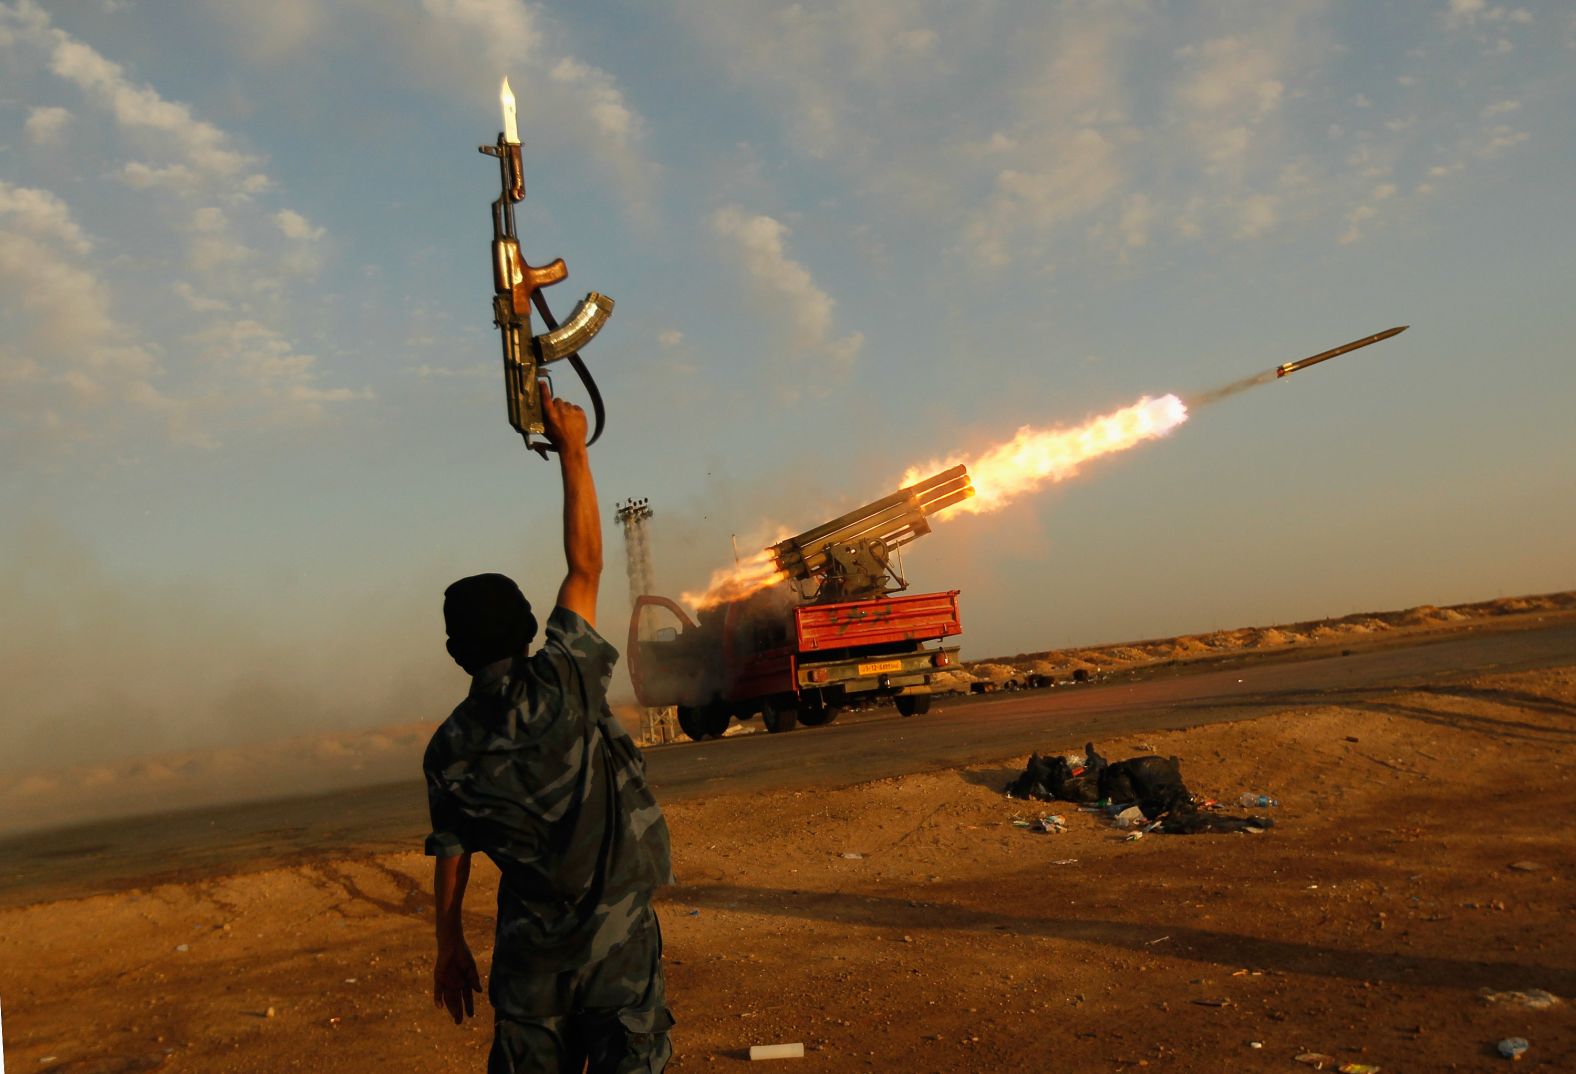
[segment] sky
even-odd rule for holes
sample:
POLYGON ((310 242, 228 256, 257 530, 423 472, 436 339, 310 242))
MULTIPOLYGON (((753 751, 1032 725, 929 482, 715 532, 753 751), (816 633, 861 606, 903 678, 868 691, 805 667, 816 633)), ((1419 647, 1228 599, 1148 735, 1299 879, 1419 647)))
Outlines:
POLYGON ((965 659, 1576 587, 1576 375, 1571 251, 1576 248, 1576 12, 1565 2, 839 2, 522 3, 517 0, 0 1, 0 770, 94 760, 445 716, 465 684, 442 650, 441 589, 456 576, 501 569, 545 606, 563 573, 556 469, 526 453, 505 418, 487 250, 498 171, 476 148, 497 138, 502 75, 518 96, 529 196, 516 212, 528 261, 567 260, 571 278, 548 292, 561 316, 593 288, 618 304, 587 356, 607 399, 610 427, 592 452, 608 542, 600 624, 620 644, 629 612, 615 502, 649 497, 657 588, 692 591, 731 556, 890 492, 911 464, 989 449, 1024 428, 1070 425, 1162 393, 1192 394, 1400 323, 1411 330, 1365 351, 1197 411, 1181 427, 991 514, 944 521, 904 556, 915 589, 961 589, 965 659))

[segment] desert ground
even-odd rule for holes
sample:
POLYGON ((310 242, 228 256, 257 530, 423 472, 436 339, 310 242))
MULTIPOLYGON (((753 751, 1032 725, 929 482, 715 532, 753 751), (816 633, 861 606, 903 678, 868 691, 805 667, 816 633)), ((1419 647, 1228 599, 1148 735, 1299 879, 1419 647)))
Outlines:
MULTIPOLYGON (((935 1071, 1304 1070, 1358 1063, 1390 1072, 1500 1069, 1495 1043, 1513 1036, 1529 1041, 1521 1068, 1576 1069, 1576 905, 1570 884, 1576 853, 1566 822, 1576 804, 1576 652, 1567 667, 1447 678, 1350 705, 1305 705, 1254 719, 1096 742, 1105 756, 1175 755, 1194 793, 1231 804, 1244 790, 1276 796, 1275 827, 1258 834, 1130 837, 1098 812, 1002 796, 1025 757, 850 786, 690 798, 667 806, 680 882, 661 895, 677 1071, 741 1067, 751 1044, 803 1042, 802 1069, 935 1071), (1054 812, 1068 830, 1047 835, 1014 825, 1054 812)), ((417 853, 326 846, 291 865, 196 874, 174 882, 0 908, 0 990, 8 1068, 96 1074, 141 1071, 480 1071, 491 1031, 487 1010, 461 1028, 430 1006, 430 863, 417 853)), ((496 872, 480 863, 467 904, 469 932, 485 973, 496 872)), ((1049 729, 1042 749, 1075 749, 1049 729)))

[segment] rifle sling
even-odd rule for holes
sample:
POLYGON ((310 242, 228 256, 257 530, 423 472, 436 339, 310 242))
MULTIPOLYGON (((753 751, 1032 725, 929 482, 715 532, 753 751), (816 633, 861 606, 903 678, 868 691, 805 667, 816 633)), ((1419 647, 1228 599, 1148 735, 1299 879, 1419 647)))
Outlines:
MULTIPOLYGON (((605 407, 600 391, 582 358, 576 350, 565 356, 582 381, 587 391, 592 406, 594 421, 593 430, 586 443, 588 447, 595 443, 602 433, 605 423, 605 407)), ((531 295, 533 303, 549 331, 555 330, 560 326, 546 303, 545 297, 540 289, 534 289, 531 295)))

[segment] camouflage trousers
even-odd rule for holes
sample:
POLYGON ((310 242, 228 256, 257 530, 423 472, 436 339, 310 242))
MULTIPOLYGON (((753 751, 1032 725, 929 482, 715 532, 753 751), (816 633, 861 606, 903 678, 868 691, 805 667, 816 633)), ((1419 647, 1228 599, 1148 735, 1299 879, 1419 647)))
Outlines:
POLYGON ((667 1031, 675 1024, 665 1004, 665 981, 661 961, 662 941, 656 914, 647 906, 643 919, 626 941, 611 949, 604 958, 568 969, 532 965, 529 955, 495 956, 488 995, 495 1014, 495 1033, 488 1061, 487 1074, 635 1074, 660 1074, 672 1053, 667 1031))

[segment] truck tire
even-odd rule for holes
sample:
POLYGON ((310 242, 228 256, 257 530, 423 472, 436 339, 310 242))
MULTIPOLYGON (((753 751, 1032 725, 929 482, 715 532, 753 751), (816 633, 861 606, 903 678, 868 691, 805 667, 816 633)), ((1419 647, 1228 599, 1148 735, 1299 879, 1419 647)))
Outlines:
POLYGON ((792 702, 767 701, 763 706, 761 715, 763 723, 769 733, 780 733, 794 730, 798 722, 798 711, 792 702))
POLYGON ((931 694, 909 694, 897 696, 894 700, 895 705, 900 714, 905 717, 925 714, 930 710, 931 694))
POLYGON ((699 715, 700 719, 705 731, 713 737, 722 737, 728 729, 732 715, 731 710, 725 705, 715 702, 702 708, 699 715))
POLYGON ((798 719, 803 725, 813 727, 831 723, 837 716, 840 710, 836 705, 807 705, 801 705, 798 711, 798 719))
POLYGON ((676 710, 677 720, 681 729, 688 738, 694 741, 699 741, 707 736, 707 724, 703 719, 701 710, 691 706, 679 705, 676 710))

